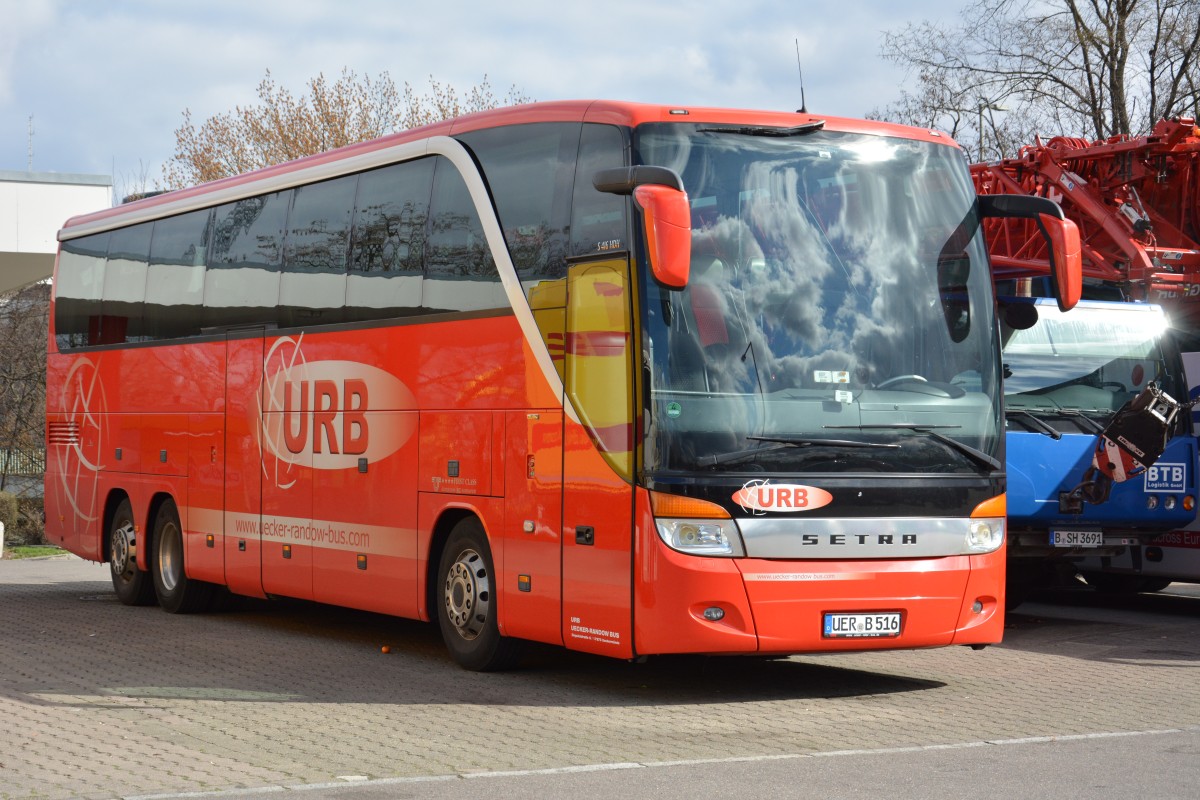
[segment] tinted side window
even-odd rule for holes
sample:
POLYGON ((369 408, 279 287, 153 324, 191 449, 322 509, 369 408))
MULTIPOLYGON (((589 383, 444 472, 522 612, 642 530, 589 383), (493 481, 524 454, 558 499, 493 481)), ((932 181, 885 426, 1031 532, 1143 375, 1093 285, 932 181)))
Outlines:
POLYGON ((212 210, 203 210, 156 221, 153 228, 146 288, 144 330, 146 339, 169 339, 198 335, 201 331, 207 245, 211 229, 212 210))
POLYGON ((591 179, 598 170, 626 166, 624 137, 620 129, 608 125, 586 124, 581 138, 574 190, 571 248, 572 255, 584 255, 629 249, 626 217, 627 197, 596 191, 591 179))
POLYGON ((519 276, 523 282, 565 277, 570 203, 581 124, 575 123, 543 123, 479 130, 459 137, 473 152, 480 163, 494 200, 508 247, 519 276))
POLYGON ((64 242, 61 247, 55 286, 55 325, 56 341, 60 350, 99 343, 99 330, 106 256, 108 248, 109 233, 105 232, 64 242))
POLYGON ((352 175, 294 189, 284 252, 284 270, 280 285, 279 323, 286 327, 343 321, 346 290, 346 269, 351 219, 358 176, 352 175))
POLYGON ((285 247, 285 268, 292 272, 341 272, 345 270, 351 218, 358 179, 356 174, 294 189, 285 247))
POLYGON ((415 314, 421 311, 425 240, 435 159, 423 158, 366 172, 360 176, 353 230, 346 295, 347 317, 353 320, 366 320, 415 314))
POLYGON ((143 317, 152 222, 115 230, 110 234, 101 307, 101 319, 98 344, 144 341, 143 317))
POLYGON ((283 234, 291 194, 290 190, 241 200, 216 208, 208 268, 206 272, 203 321, 206 327, 254 324, 274 324, 276 319, 283 234))
POLYGON ((453 164, 439 156, 435 170, 426 253, 427 260, 423 304, 431 309, 461 311, 506 307, 508 303, 473 201, 465 183, 453 164))

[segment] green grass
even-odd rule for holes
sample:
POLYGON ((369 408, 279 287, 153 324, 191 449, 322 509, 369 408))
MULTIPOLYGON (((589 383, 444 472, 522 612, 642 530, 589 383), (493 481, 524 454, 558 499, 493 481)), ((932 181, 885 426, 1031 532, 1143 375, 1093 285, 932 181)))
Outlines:
POLYGON ((62 555, 66 553, 66 551, 54 546, 38 545, 27 545, 7 546, 4 547, 3 557, 6 559, 16 559, 36 557, 44 557, 62 555))

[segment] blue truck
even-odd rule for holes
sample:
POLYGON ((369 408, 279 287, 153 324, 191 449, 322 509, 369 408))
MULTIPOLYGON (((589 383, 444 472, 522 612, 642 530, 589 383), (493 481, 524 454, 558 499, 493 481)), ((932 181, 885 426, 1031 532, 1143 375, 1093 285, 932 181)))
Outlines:
MULTIPOLYGON (((1155 592, 1164 589, 1172 583, 1200 583, 1200 518, 1184 527, 1166 531, 1150 540, 1128 548, 1123 552, 1112 555, 1090 555, 1077 560, 1076 566, 1089 585, 1107 593, 1155 592)), ((1183 346, 1183 360, 1193 401, 1200 395, 1200 345, 1194 336, 1188 336, 1183 346)), ((1200 424, 1200 406, 1190 410, 1193 428, 1200 424)))
MULTIPOLYGON (((1190 396, 1182 359, 1168 316, 1160 306, 1145 303, 1084 300, 1068 313, 1061 312, 1052 299, 1013 297, 1001 299, 1001 332, 1003 351, 1006 430, 1008 541, 1008 606, 1015 607, 1033 591, 1080 572, 1099 588, 1110 588, 1113 560, 1129 559, 1159 536, 1185 528, 1196 519, 1197 485, 1197 445, 1190 412, 1174 415, 1161 456, 1143 472, 1111 486, 1099 503, 1086 489, 1099 436, 1117 413, 1151 384, 1177 401, 1190 396)), ((1137 588, 1160 588, 1147 581, 1137 588)))

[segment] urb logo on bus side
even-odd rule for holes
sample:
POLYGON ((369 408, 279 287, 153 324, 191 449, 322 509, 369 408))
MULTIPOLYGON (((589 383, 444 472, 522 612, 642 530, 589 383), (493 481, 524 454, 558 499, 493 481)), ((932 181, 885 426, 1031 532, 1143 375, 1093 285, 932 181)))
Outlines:
POLYGON ((415 410, 417 402, 409 388, 392 374, 369 364, 340 360, 307 361, 301 349, 301 340, 285 337, 275 342, 267 356, 265 367, 265 393, 261 405, 264 459, 268 453, 276 458, 287 473, 300 464, 316 469, 337 470, 357 467, 360 457, 372 462, 386 458, 405 444, 417 430, 416 413, 369 413, 373 410, 396 412, 415 410))
POLYGON ((733 494, 733 500, 747 512, 754 515, 763 515, 767 513, 787 513, 807 511, 822 507, 832 502, 833 496, 827 491, 818 487, 796 484, 773 484, 768 480, 756 480, 747 483, 738 491, 733 494))

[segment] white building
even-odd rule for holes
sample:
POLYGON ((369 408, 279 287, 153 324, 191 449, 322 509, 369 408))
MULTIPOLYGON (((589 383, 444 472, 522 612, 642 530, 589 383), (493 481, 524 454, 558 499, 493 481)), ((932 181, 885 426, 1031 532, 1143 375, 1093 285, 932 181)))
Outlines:
POLYGON ((58 244, 56 236, 63 223, 70 217, 112 207, 112 179, 108 176, 56 173, 0 171, 0 292, 17 288, 51 276, 58 244))

